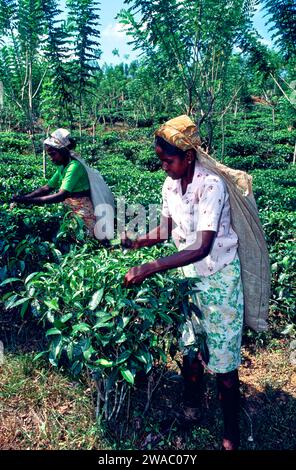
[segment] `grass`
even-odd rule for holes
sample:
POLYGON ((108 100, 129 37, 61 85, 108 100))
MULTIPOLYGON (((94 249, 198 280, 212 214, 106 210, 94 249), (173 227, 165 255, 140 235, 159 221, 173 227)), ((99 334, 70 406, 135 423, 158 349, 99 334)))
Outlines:
MULTIPOLYGON (((165 449, 192 450, 205 449, 212 450, 219 449, 222 430, 222 418, 215 387, 215 378, 207 374, 205 382, 204 417, 199 426, 185 428, 179 425, 175 413, 178 409, 182 387, 181 382, 176 380, 177 366, 173 360, 168 363, 147 413, 142 413, 146 403, 147 388, 145 383, 140 384, 131 394, 129 414, 124 413, 114 426, 96 423, 94 412, 94 387, 83 376, 80 381, 75 381, 62 370, 56 371, 44 361, 33 362, 33 351, 37 341, 34 335, 15 351, 6 353, 4 362, 0 369, 1 378, 0 393, 0 449, 32 450, 47 449, 51 450, 82 449, 165 449)), ((249 450, 282 449, 294 449, 296 444, 295 420, 296 412, 296 370, 289 362, 289 345, 287 339, 273 339, 267 347, 251 348, 247 345, 242 348, 243 360, 240 370, 242 401, 241 423, 242 439, 241 449, 249 450)))
POLYGON ((0 449, 4 450, 12 449, 16 450, 33 449, 63 450, 68 449, 106 449, 110 448, 101 436, 100 430, 94 419, 90 388, 81 383, 71 381, 64 375, 56 371, 39 361, 37 366, 33 361, 33 353, 26 353, 17 355, 9 354, 5 356, 4 364, 0 368, 1 378, 0 395, 1 399, 0 406, 0 449))
POLYGON ((289 358, 290 354, 288 340, 273 340, 273 348, 262 349, 253 354, 245 350, 243 351, 244 359, 240 375, 244 397, 244 401, 243 406, 252 421, 254 432, 254 442, 251 447, 258 449, 270 449, 274 450, 295 449, 296 443, 296 424, 295 420, 296 412, 296 367, 291 365, 289 358))
POLYGON ((33 362, 35 354, 45 348, 44 333, 41 328, 33 321, 21 321, 17 312, 0 312, 0 337, 4 344, 4 360, 0 368, 0 450, 45 450, 94 449, 110 449, 111 445, 105 440, 95 419, 91 388, 85 380, 75 381, 62 370, 56 370, 43 359, 33 362))

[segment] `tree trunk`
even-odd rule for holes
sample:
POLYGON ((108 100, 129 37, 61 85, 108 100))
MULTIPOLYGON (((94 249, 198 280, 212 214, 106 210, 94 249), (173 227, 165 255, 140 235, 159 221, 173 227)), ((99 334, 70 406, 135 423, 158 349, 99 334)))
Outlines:
POLYGON ((43 177, 46 178, 47 163, 46 160, 46 152, 44 148, 43 149, 43 177))
POLYGON ((188 89, 188 110, 187 114, 190 116, 192 114, 193 110, 193 97, 192 88, 191 85, 188 89))
POLYGON ((3 110, 4 104, 4 90, 3 83, 4 82, 0 81, 0 110, 3 110))
POLYGON ((238 108, 238 103, 236 100, 235 104, 234 117, 236 120, 238 108))
POLYGON ((224 116, 222 116, 221 123, 222 140, 221 155, 221 162, 223 163, 224 152, 225 146, 225 131, 224 120, 224 116))
POLYGON ((95 139, 96 127, 96 118, 95 121, 93 123, 92 128, 92 132, 93 144, 95 143, 95 139))
POLYGON ((32 90, 33 86, 32 81, 32 61, 31 56, 28 62, 28 116, 29 120, 30 136, 32 143, 33 151, 36 157, 36 152, 34 134, 33 110, 33 94, 32 90))
MULTIPOLYGON (((45 148, 43 146, 43 175, 45 179, 46 177, 47 166, 46 153, 45 148)), ((46 137, 48 137, 49 133, 49 127, 47 128, 46 137)))

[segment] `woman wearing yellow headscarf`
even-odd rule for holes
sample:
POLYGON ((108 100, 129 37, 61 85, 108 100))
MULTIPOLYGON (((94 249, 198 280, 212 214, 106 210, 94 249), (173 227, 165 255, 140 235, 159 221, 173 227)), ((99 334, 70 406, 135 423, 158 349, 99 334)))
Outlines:
POLYGON ((125 278, 125 286, 138 284, 153 274, 179 267, 184 276, 196 278, 196 293, 191 297, 201 313, 201 319, 194 315, 187 319, 183 327, 180 344, 183 352, 184 404, 185 416, 198 418, 202 395, 202 378, 205 367, 211 372, 216 374, 218 391, 224 418, 224 431, 222 449, 229 450, 237 449, 240 441, 238 419, 240 394, 238 372, 244 313, 246 323, 257 331, 266 329, 270 280, 268 254, 251 187, 251 178, 246 173, 230 169, 218 163, 201 149, 198 129, 188 116, 183 115, 167 122, 156 131, 155 149, 168 176, 165 181, 162 192, 163 202, 161 224, 151 232, 133 241, 126 237, 122 241, 124 246, 134 249, 150 246, 165 241, 171 234, 178 249, 177 253, 130 269, 125 278), (195 338, 201 330, 205 332, 209 357, 208 364, 197 350, 195 338))

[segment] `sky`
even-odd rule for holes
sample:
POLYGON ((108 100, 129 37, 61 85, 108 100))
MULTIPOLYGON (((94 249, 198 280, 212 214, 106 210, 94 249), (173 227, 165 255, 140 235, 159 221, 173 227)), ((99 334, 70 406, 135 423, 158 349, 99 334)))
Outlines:
POLYGON ((121 30, 122 28, 118 21, 115 18, 120 10, 128 7, 124 4, 124 0, 101 0, 101 21, 102 25, 101 34, 102 61, 108 63, 119 63, 123 61, 125 54, 129 56, 128 62, 136 59, 139 53, 138 51, 133 51, 133 47, 127 44, 131 38, 128 38, 126 34, 121 30), (120 56, 115 58, 111 51, 118 48, 120 56))
MULTIPOLYGON (((133 50, 133 48, 127 44, 130 40, 125 33, 121 31, 121 26, 118 21, 115 19, 120 10, 128 7, 124 4, 124 0, 100 0, 100 21, 101 25, 100 30, 101 35, 100 40, 102 54, 100 62, 101 64, 105 63, 112 64, 118 64, 122 62, 130 62, 136 59, 139 53, 133 50), (117 48, 119 52, 119 57, 113 55, 112 51, 117 48)), ((65 0, 61 0, 60 3, 61 9, 65 10, 65 0)))
MULTIPOLYGON (((117 13, 123 8, 127 8, 124 4, 124 0, 101 0, 100 23, 101 21, 101 36, 100 40, 102 55, 100 63, 117 64, 123 61, 125 62, 129 62, 137 58, 139 52, 133 51, 132 46, 128 45, 129 37, 121 30, 121 26, 116 18, 117 13), (112 51, 117 48, 119 52, 119 57, 113 55, 112 51)), ((264 13, 259 5, 254 16, 254 26, 262 37, 262 42, 267 45, 271 46, 271 40, 270 33, 268 33, 268 27, 264 26, 267 19, 263 18, 264 13)), ((61 8, 65 9, 65 0, 61 0, 61 8)))
MULTIPOLYGON (((103 52, 102 57, 102 62, 112 63, 116 64, 123 60, 125 55, 129 55, 129 61, 135 59, 139 53, 132 50, 132 47, 126 43, 130 40, 125 33, 121 31, 121 26, 115 18, 117 14, 122 8, 127 8, 124 4, 124 0, 101 0, 101 47, 103 52), (111 52, 115 49, 119 50, 120 57, 115 57, 111 52)), ((268 31, 268 27, 264 26, 267 19, 263 18, 264 13, 259 5, 256 11, 253 19, 255 28, 262 37, 262 42, 267 45, 271 46, 271 36, 268 31)))

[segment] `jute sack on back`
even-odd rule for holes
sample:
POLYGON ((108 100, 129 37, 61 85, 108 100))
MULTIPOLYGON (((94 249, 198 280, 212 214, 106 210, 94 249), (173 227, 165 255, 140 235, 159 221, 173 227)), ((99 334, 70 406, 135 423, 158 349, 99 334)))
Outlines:
POLYGON ((271 280, 269 256, 266 242, 263 230, 258 214, 257 206, 253 195, 251 181, 251 176, 243 172, 231 169, 217 162, 213 159, 199 150, 199 159, 204 166, 218 175, 223 178, 227 186, 230 200, 231 216, 231 224, 239 239, 238 252, 241 264, 242 279, 244 294, 244 303, 245 323, 254 330, 258 332, 264 331, 268 329, 267 321, 269 309, 270 290, 271 280), (240 190, 237 184, 238 179, 248 179, 248 194, 243 194, 240 190))
POLYGON ((114 197, 109 187, 97 169, 90 168, 80 156, 73 152, 71 152, 71 157, 81 163, 85 169, 89 180, 91 197, 94 209, 94 214, 96 219, 96 223, 94 231, 94 234, 97 239, 101 240, 114 238, 114 197))

